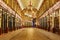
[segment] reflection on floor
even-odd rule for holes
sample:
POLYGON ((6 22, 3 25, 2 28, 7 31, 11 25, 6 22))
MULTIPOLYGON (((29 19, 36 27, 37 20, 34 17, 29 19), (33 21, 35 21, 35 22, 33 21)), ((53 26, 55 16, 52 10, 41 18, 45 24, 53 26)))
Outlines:
POLYGON ((59 40, 59 38, 55 38, 51 37, 54 39, 51 39, 46 35, 43 33, 42 32, 42 31, 36 28, 25 28, 24 30, 17 35, 11 38, 10 40, 55 40, 55 39, 59 40))

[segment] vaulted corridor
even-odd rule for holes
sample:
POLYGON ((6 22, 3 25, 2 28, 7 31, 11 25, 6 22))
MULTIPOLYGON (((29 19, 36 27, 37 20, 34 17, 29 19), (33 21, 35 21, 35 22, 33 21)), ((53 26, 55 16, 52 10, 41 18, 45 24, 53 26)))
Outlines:
POLYGON ((60 0, 0 0, 0 40, 60 40, 60 0))

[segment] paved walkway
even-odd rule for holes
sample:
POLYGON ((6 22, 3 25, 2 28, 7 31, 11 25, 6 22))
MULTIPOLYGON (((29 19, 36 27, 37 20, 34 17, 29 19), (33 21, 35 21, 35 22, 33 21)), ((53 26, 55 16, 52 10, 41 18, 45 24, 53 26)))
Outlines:
POLYGON ((21 29, 11 32, 8 33, 0 36, 0 40, 60 40, 60 35, 55 34, 50 32, 45 31, 41 29, 35 28, 24 28, 22 29, 21 29))

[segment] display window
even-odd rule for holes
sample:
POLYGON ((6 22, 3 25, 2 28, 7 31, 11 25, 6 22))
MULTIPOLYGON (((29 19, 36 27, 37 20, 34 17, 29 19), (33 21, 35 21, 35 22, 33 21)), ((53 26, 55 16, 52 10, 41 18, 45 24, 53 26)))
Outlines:
POLYGON ((3 21, 1 22, 3 23, 2 26, 3 29, 2 29, 4 33, 7 33, 8 29, 7 28, 7 13, 6 9, 3 9, 2 18, 3 21))
POLYGON ((55 12, 54 24, 54 27, 59 27, 59 11, 57 9, 55 12))
POLYGON ((2 7, 0 5, 0 27, 1 29, 1 25, 2 17, 2 7))
POLYGON ((16 26, 15 21, 15 15, 12 15, 12 26, 15 31, 15 24, 16 26))
POLYGON ((8 15, 8 25, 9 31, 12 31, 12 16, 10 12, 8 15))

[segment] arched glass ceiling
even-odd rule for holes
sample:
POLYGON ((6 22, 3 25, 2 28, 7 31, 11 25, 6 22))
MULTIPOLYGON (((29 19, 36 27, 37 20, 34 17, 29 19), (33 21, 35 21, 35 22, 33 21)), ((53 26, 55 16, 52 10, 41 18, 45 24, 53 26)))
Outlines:
MULTIPOLYGON (((22 9, 26 8, 30 3, 30 0, 17 0, 19 4, 22 9)), ((43 1, 44 0, 31 0, 32 6, 36 8, 37 9, 39 9, 43 1)))

